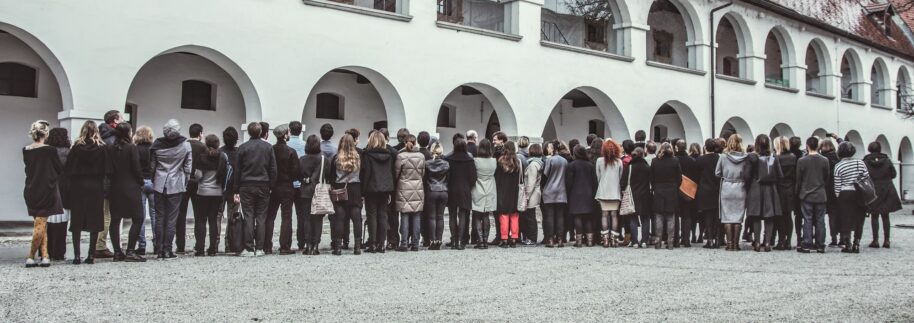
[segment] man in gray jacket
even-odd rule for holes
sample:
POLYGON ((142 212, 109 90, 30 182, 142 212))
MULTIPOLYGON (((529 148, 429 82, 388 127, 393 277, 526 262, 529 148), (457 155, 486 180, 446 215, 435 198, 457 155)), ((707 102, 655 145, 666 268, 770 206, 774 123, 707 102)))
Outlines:
POLYGON ((819 142, 818 137, 809 137, 807 141, 807 156, 801 157, 797 163, 796 174, 797 178, 796 182, 799 200, 801 201, 804 220, 802 234, 802 245, 797 248, 797 252, 808 253, 814 246, 818 253, 825 253, 824 245, 826 235, 824 218, 827 200, 826 191, 826 185, 831 175, 829 160, 823 156, 817 153, 819 142), (812 244, 815 233, 816 244, 812 244))
POLYGON ((155 241, 159 250, 158 259, 176 258, 172 248, 172 242, 175 237, 177 220, 179 212, 179 207, 187 187, 187 182, 191 175, 192 167, 192 149, 186 138, 180 135, 180 125, 177 120, 172 119, 167 122, 163 128, 164 137, 157 139, 150 148, 150 154, 153 177, 153 184, 156 218, 155 229, 161 239, 155 241))

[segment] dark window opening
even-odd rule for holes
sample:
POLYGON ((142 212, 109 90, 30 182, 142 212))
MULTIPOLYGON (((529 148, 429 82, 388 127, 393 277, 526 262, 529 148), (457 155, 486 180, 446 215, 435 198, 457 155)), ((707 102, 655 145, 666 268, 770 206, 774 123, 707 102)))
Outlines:
POLYGON ((373 129, 375 130, 379 130, 383 128, 387 128, 388 126, 388 125, 387 121, 378 121, 373 123, 373 129))
POLYGON ((125 106, 124 113, 127 117, 127 122, 134 128, 132 129, 137 129, 138 125, 137 105, 132 103, 126 103, 125 106))
POLYGON ((37 98, 37 70, 28 66, 16 63, 6 62, 8 63, 0 63, 0 95, 37 98))
POLYGON ((668 64, 672 64, 673 59, 672 56, 673 34, 671 33, 659 30, 653 30, 652 34, 654 42, 654 56, 653 60, 659 62, 668 64))
POLYGON ((596 134, 597 136, 601 138, 605 138, 605 122, 601 120, 590 120, 588 123, 588 133, 592 134, 596 134))
POLYGON ((344 111, 343 98, 335 94, 329 93, 318 93, 316 100, 316 118, 321 119, 327 119, 344 120, 344 111))
POLYGON ((592 49, 601 50, 606 50, 607 46, 607 20, 597 20, 595 21, 586 21, 586 38, 587 46, 592 49))
POLYGON ((456 121, 454 108, 447 106, 441 106, 437 119, 437 127, 452 128, 456 128, 456 121))
POLYGON ((738 77, 738 62, 736 58, 732 57, 723 57, 723 74, 729 76, 738 77))
POLYGON ((187 109, 216 111, 215 100, 215 92, 212 84, 202 81, 192 80, 182 81, 181 109, 187 109))

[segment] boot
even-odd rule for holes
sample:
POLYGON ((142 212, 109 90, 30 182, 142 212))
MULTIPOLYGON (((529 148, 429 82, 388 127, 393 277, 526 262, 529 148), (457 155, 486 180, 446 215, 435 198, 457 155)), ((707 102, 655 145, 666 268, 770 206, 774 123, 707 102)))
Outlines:
POLYGON ((590 233, 586 234, 587 243, 587 247, 593 247, 594 245, 594 235, 590 233))
POLYGON ((341 246, 341 241, 337 240, 332 244, 332 254, 337 256, 341 256, 342 255, 341 246))
POLYGON ((565 245, 566 242, 563 237, 559 237, 558 240, 557 246, 558 248, 562 248, 566 246, 565 245))
POLYGON ((878 239, 874 239, 869 245, 869 248, 879 248, 880 246, 880 245, 877 240, 878 239))
POLYGON ((629 233, 625 233, 624 236, 623 240, 621 244, 621 247, 626 247, 630 245, 631 241, 631 234, 629 233))
POLYGON ((575 241, 573 246, 576 248, 578 248, 582 247, 582 240, 581 242, 582 235, 580 234, 575 234, 575 241))
POLYGON ((547 248, 553 248, 555 247, 554 240, 555 239, 549 238, 545 240, 544 245, 547 248))
POLYGON ((354 248, 353 253, 355 255, 361 255, 362 253, 361 238, 356 238, 356 240, 354 244, 354 248))
POLYGON ((889 240, 885 240, 882 246, 882 248, 889 249, 891 247, 890 242, 889 240))
POLYGON ((510 239, 509 240, 509 247, 512 248, 516 248, 516 239, 512 239, 514 238, 510 239))
POLYGON ((851 250, 853 252, 851 253, 859 254, 860 252, 860 243, 859 239, 855 239, 851 250))
POLYGON ((841 245, 843 246, 841 250, 842 253, 851 253, 852 251, 852 246, 850 243, 850 241, 846 241, 842 239, 841 241, 841 245))
POLYGON ((610 246, 610 242, 609 235, 607 234, 602 234, 602 239, 601 244, 604 248, 608 248, 610 246))

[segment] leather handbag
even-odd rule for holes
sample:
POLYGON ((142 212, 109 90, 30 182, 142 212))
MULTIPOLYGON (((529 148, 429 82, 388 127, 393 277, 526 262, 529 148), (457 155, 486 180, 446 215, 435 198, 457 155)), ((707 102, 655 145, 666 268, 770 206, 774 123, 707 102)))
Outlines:
POLYGON ((854 182, 854 186, 856 190, 860 195, 859 203, 863 206, 868 206, 874 202, 878 197, 875 191, 875 187, 873 182, 870 176, 864 175, 861 171, 861 176, 854 182))
POLYGON ((688 200, 694 200, 696 196, 697 190, 697 184, 686 176, 682 174, 682 181, 679 189, 682 197, 688 200))
POLYGON ((321 159, 320 180, 315 186, 315 189, 311 205, 311 215, 328 215, 336 213, 330 195, 331 186, 324 181, 324 157, 322 154, 321 159))
POLYGON ((519 177, 518 186, 519 186, 518 197, 517 209, 519 212, 523 212, 527 210, 528 198, 529 198, 525 189, 525 184, 524 179, 525 175, 523 171, 523 164, 518 157, 518 173, 519 177))
POLYGON ((627 183, 626 188, 622 193, 622 198, 620 204, 620 215, 631 215, 637 213, 634 203, 632 191, 631 178, 631 166, 629 166, 628 182, 627 183))
POLYGON ((343 188, 339 189, 330 189, 329 191, 330 199, 334 202, 344 202, 349 200, 348 191, 348 183, 346 183, 343 188))

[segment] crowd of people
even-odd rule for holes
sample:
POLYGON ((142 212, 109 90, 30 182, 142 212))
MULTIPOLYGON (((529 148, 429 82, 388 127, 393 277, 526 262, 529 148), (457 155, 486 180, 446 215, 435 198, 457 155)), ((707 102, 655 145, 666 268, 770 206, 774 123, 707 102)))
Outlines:
POLYGON ((330 252, 336 256, 351 248, 353 254, 429 250, 543 245, 548 248, 576 247, 689 248, 694 242, 706 248, 737 251, 750 246, 754 251, 791 250, 825 253, 826 241, 848 253, 859 253, 865 217, 872 216, 872 248, 890 248, 890 214, 902 208, 894 183, 896 169, 877 141, 869 144, 867 156, 859 160, 854 145, 835 136, 807 138, 758 136, 749 144, 738 134, 707 140, 701 145, 680 139, 647 141, 643 130, 623 142, 590 134, 583 143, 578 140, 533 143, 525 136, 512 141, 503 131, 482 139, 472 130, 454 135, 448 152, 428 133, 398 129, 394 146, 386 129, 370 130, 363 149, 359 147, 361 131, 348 128, 336 143, 332 125, 323 124, 318 135, 303 136, 303 123, 295 121, 272 128, 262 121, 246 125, 247 141, 241 144, 238 129, 227 127, 220 136, 205 133, 201 125, 193 124, 184 138, 179 121, 169 119, 158 139, 150 127, 133 128, 116 110, 107 112, 101 125, 86 120, 72 146, 68 131, 40 120, 30 125, 31 144, 23 148, 26 177, 24 196, 29 215, 34 218, 34 232, 25 267, 50 266, 51 260, 64 261, 67 227, 72 235, 73 264, 93 264, 96 258, 111 258, 115 261, 144 262, 147 250, 146 217, 152 226, 151 251, 158 259, 169 259, 185 252, 187 209, 192 205, 196 256, 215 256, 223 243, 225 252, 245 257, 272 254, 274 225, 280 215, 278 254, 320 255, 325 214, 330 219, 330 252), (132 220, 125 249, 120 242, 122 219, 132 220), (84 259, 79 244, 84 231, 89 233, 89 251, 84 259), (449 240, 444 241, 444 213, 449 214, 449 240), (535 212, 538 207, 542 215, 542 237, 535 212), (879 243, 880 219, 885 240, 879 243), (298 249, 293 249, 293 228, 298 249))

